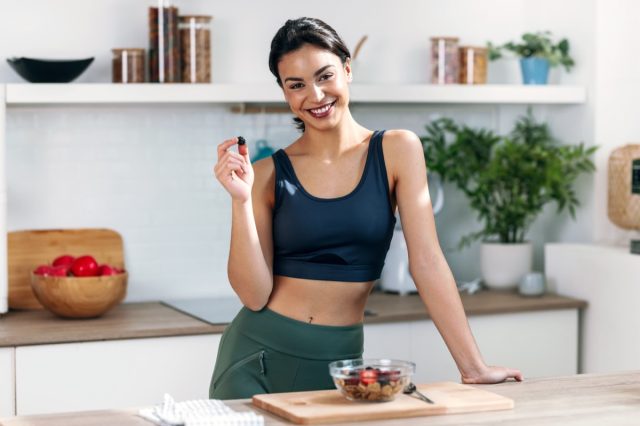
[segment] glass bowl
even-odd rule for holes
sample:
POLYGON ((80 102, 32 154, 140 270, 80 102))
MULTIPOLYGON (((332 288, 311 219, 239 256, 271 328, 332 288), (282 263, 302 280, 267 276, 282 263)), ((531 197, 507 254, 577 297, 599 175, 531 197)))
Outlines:
POLYGON ((399 393, 411 382, 411 378, 415 371, 415 364, 408 361, 385 359, 352 359, 335 361, 329 364, 330 373, 337 388, 348 400, 378 402, 392 401, 395 397, 399 393))

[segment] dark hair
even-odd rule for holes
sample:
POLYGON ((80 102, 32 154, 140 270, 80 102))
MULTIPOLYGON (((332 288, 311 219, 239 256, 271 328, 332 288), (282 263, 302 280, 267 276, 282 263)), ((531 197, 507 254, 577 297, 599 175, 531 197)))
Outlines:
MULTIPOLYGON (((283 56, 302 47, 303 45, 308 44, 327 50, 338 56, 343 64, 351 57, 350 51, 335 30, 330 26, 321 20, 316 18, 302 17, 294 20, 287 20, 285 24, 278 30, 271 42, 271 48, 269 56, 269 69, 276 78, 277 83, 281 88, 283 85, 278 70, 278 64, 283 56)), ((304 122, 295 116, 294 121, 299 130, 304 131, 304 122)))

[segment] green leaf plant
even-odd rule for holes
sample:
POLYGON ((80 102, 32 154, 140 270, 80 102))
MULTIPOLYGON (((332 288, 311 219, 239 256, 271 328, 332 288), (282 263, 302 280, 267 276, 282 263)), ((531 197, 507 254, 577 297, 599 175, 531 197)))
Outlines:
POLYGON ((594 172, 595 168, 591 158, 597 147, 585 147, 583 143, 577 145, 561 146, 553 139, 546 123, 537 123, 529 109, 526 115, 519 118, 510 134, 502 137, 487 129, 475 129, 459 124, 448 118, 439 118, 426 126, 426 135, 421 137, 426 163, 431 172, 437 172, 444 181, 451 182, 466 195, 483 228, 463 237, 459 244, 459 249, 479 240, 506 243, 522 243, 531 225, 547 203, 556 202, 558 214, 566 209, 575 220, 575 208, 580 205, 573 185, 580 174, 594 172))
POLYGON ((521 58, 537 57, 547 59, 551 67, 562 65, 568 73, 575 63, 569 54, 569 43, 567 39, 563 39, 554 45, 549 31, 543 31, 534 33, 526 33, 522 35, 522 40, 518 42, 508 42, 502 45, 494 45, 491 42, 487 43, 489 60, 496 60, 502 57, 504 51, 510 52, 521 58))

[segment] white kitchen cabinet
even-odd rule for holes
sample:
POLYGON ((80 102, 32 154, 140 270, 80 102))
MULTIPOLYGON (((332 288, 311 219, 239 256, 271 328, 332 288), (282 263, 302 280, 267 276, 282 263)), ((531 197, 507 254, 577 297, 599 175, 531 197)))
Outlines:
POLYGON ((396 323, 372 324, 366 324, 364 327, 364 358, 387 358, 403 360, 411 360, 411 322, 398 322, 396 323))
MULTIPOLYGON (((13 415, 15 401, 15 415, 23 415, 150 405, 160 403, 165 392, 180 400, 206 398, 221 334, 203 335, 25 346, 10 348, 0 349, 0 373, 11 381, 0 380, 0 415, 13 415), (15 359, 15 381, 12 379, 15 359)), ((486 361, 491 364, 508 366, 521 369, 525 377, 533 377, 575 374, 578 370, 578 308, 515 313, 469 316, 469 323, 486 361)), ((431 320, 365 325, 365 357, 382 357, 413 360, 417 365, 415 382, 428 382, 444 380, 460 381, 459 374, 451 356, 431 320)))
MULTIPOLYGON (((576 374, 578 370, 578 309, 567 309, 492 315, 470 316, 469 323, 485 361, 491 365, 501 365, 520 369, 525 378, 576 374)), ((414 378, 416 382, 449 381, 460 381, 460 374, 444 342, 431 320, 385 324, 373 324, 365 326, 365 357, 379 358, 377 357, 407 359, 416 363, 416 374, 414 378)))
POLYGON ((15 385, 14 362, 15 352, 14 348, 0 348, 0 418, 7 417, 15 415, 15 385))
POLYGON ((568 295, 586 300, 590 306, 584 311, 582 349, 583 369, 585 373, 602 373, 640 369, 640 311, 637 306, 640 295, 640 255, 630 254, 628 245, 623 247, 591 244, 567 244, 555 243, 545 245, 545 269, 550 288, 568 295))
POLYGON ((215 362, 221 334, 206 335, 137 339, 61 344, 25 346, 16 348, 16 414, 21 415, 153 405, 161 402, 164 393, 168 393, 178 400, 207 398, 210 378, 215 362))

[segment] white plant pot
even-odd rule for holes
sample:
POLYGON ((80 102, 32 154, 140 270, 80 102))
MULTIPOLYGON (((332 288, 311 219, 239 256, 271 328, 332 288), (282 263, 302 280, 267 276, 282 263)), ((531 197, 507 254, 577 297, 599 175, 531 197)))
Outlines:
POLYGON ((532 243, 516 243, 512 244, 492 243, 483 243, 481 246, 481 270, 484 282, 489 288, 500 289, 509 289, 516 288, 523 277, 532 270, 533 256, 532 243))

